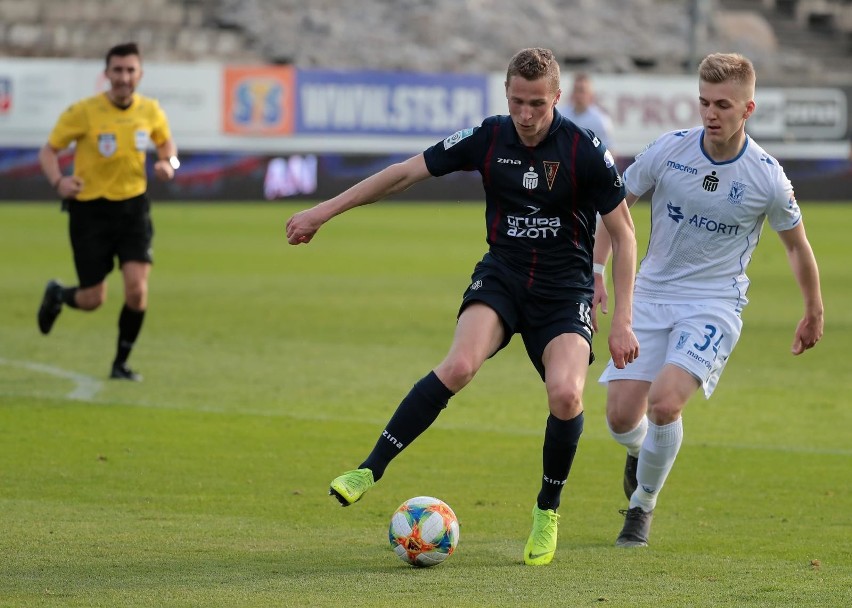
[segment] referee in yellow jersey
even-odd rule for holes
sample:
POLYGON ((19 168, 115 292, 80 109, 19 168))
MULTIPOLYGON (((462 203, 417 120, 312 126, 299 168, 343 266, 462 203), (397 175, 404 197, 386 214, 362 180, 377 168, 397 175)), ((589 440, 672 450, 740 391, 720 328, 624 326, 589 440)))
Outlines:
POLYGON ((142 76, 141 55, 136 43, 124 43, 112 48, 107 52, 105 74, 111 86, 107 92, 83 99, 72 105, 61 115, 39 155, 41 167, 51 186, 56 190, 69 214, 69 233, 78 280, 78 286, 66 286, 55 280, 48 281, 37 316, 40 332, 48 335, 64 305, 86 311, 95 310, 104 303, 107 294, 106 279, 117 257, 124 281, 124 305, 119 316, 117 350, 110 373, 110 378, 140 381, 142 377, 128 367, 127 361, 141 329, 147 307, 148 279, 152 262, 153 227, 150 216, 145 159, 150 140, 156 148, 157 158, 153 172, 162 180, 171 180, 179 164, 167 117, 156 100, 135 93, 142 76), (72 143, 76 143, 72 175, 63 175, 57 154, 72 143))

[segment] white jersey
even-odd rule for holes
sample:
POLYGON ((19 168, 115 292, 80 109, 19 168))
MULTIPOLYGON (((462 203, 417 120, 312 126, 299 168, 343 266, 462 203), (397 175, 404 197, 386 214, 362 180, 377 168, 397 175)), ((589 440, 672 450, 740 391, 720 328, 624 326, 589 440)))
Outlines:
POLYGON ((625 172, 624 177, 628 191, 639 196, 655 188, 651 201, 651 234, 647 254, 641 262, 635 285, 635 300, 652 302, 694 302, 703 300, 728 301, 739 311, 748 303, 746 295, 749 285, 746 270, 759 239, 765 218, 775 231, 790 230, 801 222, 801 214, 790 182, 779 163, 749 137, 737 158, 718 164, 705 155, 703 144, 703 126, 686 130, 669 132, 651 143, 625 172))
POLYGON ((574 109, 572 105, 569 104, 564 107, 560 106, 560 113, 579 126, 592 131, 604 145, 606 148, 612 152, 612 145, 611 134, 613 129, 610 117, 606 114, 597 106, 589 106, 583 113, 577 113, 574 109))

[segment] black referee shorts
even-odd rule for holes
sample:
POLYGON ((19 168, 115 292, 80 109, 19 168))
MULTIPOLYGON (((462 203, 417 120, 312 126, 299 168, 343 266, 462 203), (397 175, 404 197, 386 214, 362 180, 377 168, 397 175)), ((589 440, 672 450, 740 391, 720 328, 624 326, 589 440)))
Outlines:
POLYGON ((114 261, 117 257, 120 265, 128 261, 153 263, 151 247, 154 231, 150 215, 150 202, 145 194, 122 201, 99 199, 88 201, 68 200, 65 205, 69 214, 69 234, 80 287, 85 288, 100 284, 114 268, 114 261))

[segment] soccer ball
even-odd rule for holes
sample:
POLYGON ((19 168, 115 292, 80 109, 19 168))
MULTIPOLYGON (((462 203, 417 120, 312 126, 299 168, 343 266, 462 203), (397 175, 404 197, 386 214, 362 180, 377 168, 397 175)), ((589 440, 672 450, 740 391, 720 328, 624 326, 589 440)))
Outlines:
POLYGON ((446 503, 434 497, 420 496, 405 501, 393 514, 389 528, 389 543, 398 557, 413 566, 422 567, 434 566, 443 562, 455 551, 459 537, 459 525, 455 513, 446 503))

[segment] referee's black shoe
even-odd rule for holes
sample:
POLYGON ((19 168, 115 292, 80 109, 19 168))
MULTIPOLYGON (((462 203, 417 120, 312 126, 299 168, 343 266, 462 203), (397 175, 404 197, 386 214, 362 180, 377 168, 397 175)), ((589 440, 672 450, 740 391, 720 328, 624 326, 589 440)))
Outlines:
POLYGON ((55 322, 62 309, 62 291, 63 287, 57 280, 50 280, 47 284, 37 315, 38 325, 42 334, 47 335, 51 330, 55 322))
POLYGON ((126 363, 114 363, 110 375, 110 379, 119 379, 140 382, 143 380, 142 376, 129 368, 126 363))

